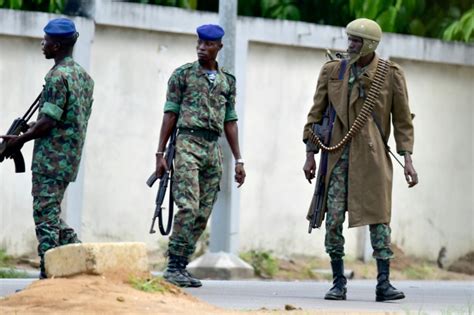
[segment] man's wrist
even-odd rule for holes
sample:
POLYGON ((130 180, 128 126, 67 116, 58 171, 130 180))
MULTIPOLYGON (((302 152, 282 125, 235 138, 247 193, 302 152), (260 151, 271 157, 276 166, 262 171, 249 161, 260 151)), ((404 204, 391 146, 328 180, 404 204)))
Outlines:
POLYGON ((235 165, 239 164, 244 165, 245 163, 243 159, 241 158, 235 160, 235 165))

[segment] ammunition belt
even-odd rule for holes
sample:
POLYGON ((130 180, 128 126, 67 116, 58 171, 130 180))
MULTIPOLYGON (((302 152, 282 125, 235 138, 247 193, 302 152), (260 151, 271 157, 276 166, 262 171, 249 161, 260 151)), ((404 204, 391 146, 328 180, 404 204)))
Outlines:
POLYGON ((337 152, 342 148, 354 137, 355 137, 365 124, 374 109, 376 100, 379 95, 389 68, 389 63, 385 60, 379 59, 375 75, 366 99, 362 108, 346 135, 336 144, 332 146, 326 146, 312 130, 310 130, 309 137, 308 139, 322 150, 329 152, 337 152))

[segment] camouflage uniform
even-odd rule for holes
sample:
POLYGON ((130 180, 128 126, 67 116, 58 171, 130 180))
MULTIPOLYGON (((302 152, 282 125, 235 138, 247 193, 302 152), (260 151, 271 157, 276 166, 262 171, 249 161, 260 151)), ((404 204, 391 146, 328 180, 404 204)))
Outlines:
MULTIPOLYGON (((326 227, 325 243, 326 251, 330 256, 332 261, 340 260, 344 255, 344 245, 345 241, 342 232, 347 206, 348 174, 350 143, 345 148, 340 158, 336 164, 331 175, 328 187, 327 202, 326 227)), ((371 242, 373 250, 373 257, 377 259, 389 259, 393 257, 393 253, 390 248, 390 238, 391 230, 389 224, 369 224, 371 242)), ((349 96, 351 93, 352 87, 356 79, 364 72, 366 68, 356 68, 357 73, 355 76, 351 68, 349 82, 349 96)))
POLYGON ((45 77, 45 86, 40 101, 38 120, 45 115, 55 120, 57 124, 47 136, 35 140, 32 165, 32 176, 33 214, 38 242, 38 253, 41 259, 41 269, 44 273, 44 252, 56 246, 79 242, 76 233, 59 217, 61 210, 60 205, 68 184, 76 179, 92 105, 93 81, 83 68, 70 57, 66 58, 52 68, 45 77))
POLYGON ((219 67, 213 84, 204 70, 197 61, 182 66, 175 70, 168 82, 167 100, 165 106, 164 111, 178 114, 177 126, 180 131, 187 129, 204 131, 215 136, 207 139, 201 136, 191 135, 178 132, 176 147, 175 168, 172 194, 179 209, 174 218, 173 230, 169 243, 169 254, 178 256, 187 257, 193 254, 198 239, 205 229, 209 217, 217 197, 222 171, 222 154, 216 138, 223 132, 225 122, 237 120, 235 108, 235 77, 219 67))

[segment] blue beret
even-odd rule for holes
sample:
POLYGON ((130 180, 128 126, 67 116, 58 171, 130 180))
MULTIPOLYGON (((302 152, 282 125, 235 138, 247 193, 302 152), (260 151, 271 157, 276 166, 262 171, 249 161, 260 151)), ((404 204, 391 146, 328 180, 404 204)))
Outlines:
POLYGON ((49 22, 44 28, 44 32, 48 35, 54 37, 68 38, 73 36, 76 32, 75 24, 72 20, 65 18, 57 18, 59 19, 54 19, 50 21, 49 22))
POLYGON ((207 25, 202 25, 197 28, 196 31, 200 39, 205 40, 214 41, 219 40, 223 37, 225 33, 223 29, 223 28, 218 25, 210 24, 205 24, 207 25))

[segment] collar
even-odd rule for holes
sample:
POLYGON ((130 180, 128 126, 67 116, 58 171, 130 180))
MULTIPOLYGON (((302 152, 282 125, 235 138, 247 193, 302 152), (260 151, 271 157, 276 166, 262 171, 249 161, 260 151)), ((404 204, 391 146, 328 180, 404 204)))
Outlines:
MULTIPOLYGON (((199 62, 200 61, 195 61, 193 65, 193 68, 198 76, 206 75, 207 73, 205 69, 203 68, 199 62)), ((222 74, 221 68, 219 66, 218 62, 216 61, 217 71, 216 75, 218 74, 222 74)))
POLYGON ((369 65, 366 66, 366 70, 364 71, 363 75, 367 76, 372 80, 375 75, 375 74, 380 57, 375 53, 373 60, 371 61, 369 65))

